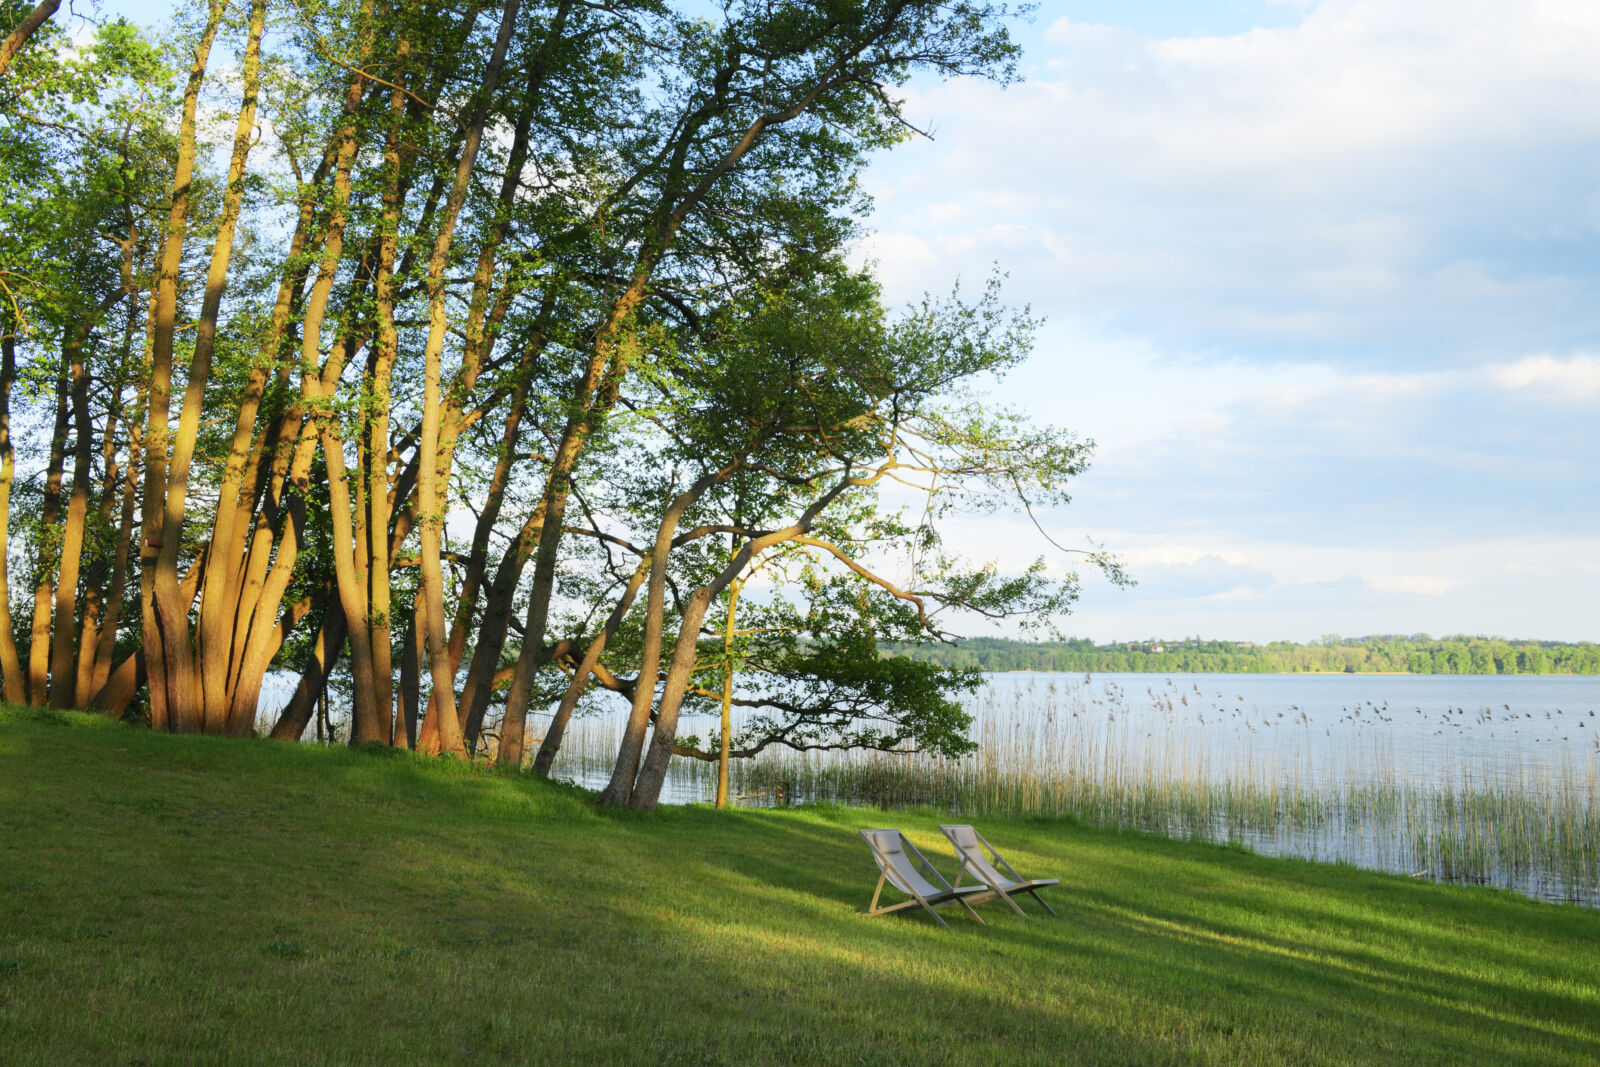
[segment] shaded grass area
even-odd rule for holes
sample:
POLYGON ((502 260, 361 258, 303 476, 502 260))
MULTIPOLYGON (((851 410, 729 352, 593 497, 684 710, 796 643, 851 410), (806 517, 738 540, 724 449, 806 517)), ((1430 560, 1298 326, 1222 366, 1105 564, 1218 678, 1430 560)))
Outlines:
POLYGON ((1020 919, 998 904, 981 905, 986 927, 951 911, 949 932, 923 917, 863 917, 877 872, 855 829, 898 824, 953 876, 934 813, 827 808, 601 813, 577 790, 396 754, 155 735, 85 717, 0 712, 0 1058, 8 1064, 556 1062, 755 1063, 1597 1063, 1600 1055, 1600 913, 1517 897, 1042 820, 991 820, 981 827, 1025 874, 1055 875, 1057 919, 1020 919))

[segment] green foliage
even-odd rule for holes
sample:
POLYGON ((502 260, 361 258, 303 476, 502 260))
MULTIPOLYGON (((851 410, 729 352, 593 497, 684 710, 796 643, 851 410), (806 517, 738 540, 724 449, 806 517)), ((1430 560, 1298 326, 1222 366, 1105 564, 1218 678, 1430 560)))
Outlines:
MULTIPOLYGON (((982 684, 979 672, 904 658, 884 658, 877 653, 878 635, 893 634, 915 637, 921 632, 917 617, 903 602, 853 575, 835 575, 825 580, 811 567, 801 585, 809 594, 796 605, 779 596, 759 605, 746 602, 743 636, 733 651, 737 706, 750 710, 732 740, 734 756, 747 759, 774 745, 797 751, 840 749, 911 750, 951 757, 966 755, 976 747, 966 736, 972 720, 959 701, 982 684)), ((717 702, 724 659, 720 646, 703 649, 702 659, 710 668, 696 697, 708 712, 717 702)))

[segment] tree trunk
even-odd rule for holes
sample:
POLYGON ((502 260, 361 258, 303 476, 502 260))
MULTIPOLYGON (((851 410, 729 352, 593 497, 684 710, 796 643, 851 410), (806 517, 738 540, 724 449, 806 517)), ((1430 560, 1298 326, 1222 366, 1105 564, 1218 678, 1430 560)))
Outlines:
MULTIPOLYGON (((117 572, 127 564, 124 551, 119 562, 108 561, 100 553, 86 573, 83 616, 77 646, 74 706, 84 708, 97 688, 96 669, 99 659, 100 633, 109 628, 115 641, 116 621, 107 622, 104 613, 120 576, 117 572)), ((97 512, 98 521, 105 526, 111 526, 114 506, 120 494, 122 480, 117 455, 119 424, 123 414, 121 395, 130 361, 133 338, 138 328, 138 301, 129 299, 117 371, 107 390, 108 400, 101 446, 103 478, 97 512)))
POLYGON ((725 809, 729 801, 729 782, 731 738, 731 711, 734 673, 733 649, 736 632, 736 616, 738 599, 743 583, 740 579, 736 579, 730 584, 729 601, 724 636, 724 655, 723 688, 720 713, 720 733, 718 759, 718 775, 715 807, 719 810, 725 809))
POLYGON ((508 697, 497 761, 500 765, 520 768, 523 757, 526 716, 533 678, 543 664, 542 655, 565 504, 567 496, 567 481, 563 479, 551 487, 551 496, 544 515, 523 637, 523 654, 519 659, 511 693, 508 697))
MULTIPOLYGON (((145 440, 147 467, 145 475, 142 529, 145 539, 141 584, 144 625, 143 636, 150 693, 151 723, 156 729, 198 733, 206 722, 194 670, 186 604, 179 604, 177 568, 183 504, 169 500, 170 401, 174 344, 177 328, 177 285, 181 268, 196 150, 196 117, 199 93, 208 66, 209 52, 227 5, 221 0, 211 0, 205 25, 196 48, 185 91, 167 227, 156 278, 153 322, 154 336, 145 440)), ((192 453, 192 440, 186 447, 181 439, 182 417, 178 447, 192 453)))
POLYGON ((16 55, 32 35, 59 7, 60 0, 42 0, 39 4, 16 26, 0 45, 0 75, 4 74, 16 55))
MULTIPOLYGON (((390 403, 390 383, 399 345, 394 316, 394 270, 404 192, 401 181, 403 162, 401 141, 408 101, 405 93, 410 57, 410 39, 403 32, 397 46, 389 122, 384 149, 385 169, 378 262, 373 288, 376 315, 375 340, 368 378, 369 400, 362 438, 361 494, 364 507, 367 618, 373 712, 372 735, 358 738, 391 744, 395 741, 391 619, 390 554, 390 512, 388 468, 390 403)), ((359 742, 355 730, 350 741, 359 742)))
POLYGON ((440 408, 441 356, 447 327, 445 273, 454 230, 462 207, 488 115, 488 103, 497 85, 520 7, 519 0, 507 0, 472 125, 467 132, 428 268, 429 331, 424 350, 424 406, 419 448, 418 501, 422 590, 428 611, 427 644, 430 673, 433 684, 433 709, 442 753, 465 757, 454 691, 454 668, 446 641, 441 546, 445 496, 438 477, 440 461, 440 408))
MULTIPOLYGON (((590 643, 570 682, 536 755, 533 769, 536 774, 547 778, 561 746, 565 730, 607 643, 624 620, 649 570, 649 556, 640 561, 601 632, 590 643)), ((509 720, 517 703, 519 690, 514 679, 512 693, 508 698, 507 715, 509 720)), ((528 686, 520 690, 520 709, 517 715, 526 718, 528 686)))
POLYGON ((323 623, 294 694, 282 710, 269 735, 274 741, 297 742, 303 734, 315 711, 318 699, 326 687, 327 680, 345 644, 346 618, 337 605, 329 604, 325 611, 323 623))
POLYGON ((63 357, 70 379, 70 404, 75 432, 73 454, 73 482, 69 497, 55 590, 54 617, 51 636, 49 693, 51 706, 60 709, 73 708, 77 695, 77 674, 75 670, 76 604, 87 516, 91 465, 90 443, 93 431, 90 419, 88 393, 89 381, 82 351, 91 325, 86 321, 75 328, 63 357))
POLYGON ((639 810, 654 810, 672 757, 679 711, 696 664, 700 627, 714 595, 712 586, 701 586, 693 592, 685 606, 681 625, 662 691, 651 741, 631 797, 630 805, 639 810))
POLYGON ((695 664, 701 622, 711 601, 743 572, 752 560, 771 547, 804 536, 827 506, 848 488, 863 483, 847 475, 812 502, 791 526, 764 534, 745 543, 712 582, 695 590, 684 609, 684 616, 665 683, 649 752, 632 791, 630 803, 639 810, 653 810, 657 803, 674 748, 678 714, 695 664))
POLYGON ((14 324, 8 321, 5 331, 0 337, 0 696, 9 703, 20 705, 26 702, 26 685, 15 642, 10 605, 10 593, 7 560, 9 552, 9 510, 11 490, 14 477, 14 452, 10 437, 10 399, 16 375, 14 324))
POLYGON ((42 708, 46 704, 50 649, 51 609, 55 585, 53 578, 60 558, 53 543, 60 514, 60 501, 68 423, 68 367, 64 360, 58 375, 55 418, 47 464, 36 559, 37 572, 29 651, 28 676, 28 698, 31 705, 42 708))
POLYGON ((729 471, 720 471, 704 476, 673 500, 664 513, 650 559, 645 626, 641 651, 641 661, 630 711, 611 778, 599 799, 600 806, 621 806, 630 803, 643 749, 656 687, 662 643, 668 558, 677 526, 688 509, 729 471))
POLYGON ((397 717, 392 744, 398 745, 403 732, 405 747, 415 750, 418 746, 418 731, 420 692, 420 667, 423 657, 422 645, 426 631, 425 604, 421 597, 416 597, 405 634, 400 679, 400 711, 397 717))

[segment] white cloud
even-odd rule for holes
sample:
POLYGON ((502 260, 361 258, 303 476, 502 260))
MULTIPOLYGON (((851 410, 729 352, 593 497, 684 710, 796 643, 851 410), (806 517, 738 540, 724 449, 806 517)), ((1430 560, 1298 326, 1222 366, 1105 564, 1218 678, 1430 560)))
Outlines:
POLYGON ((1504 358, 1517 349, 1571 350, 1600 333, 1600 217, 1591 168, 1599 144, 1600 4, 1328 0, 1295 25, 1230 35, 1157 39, 1060 19, 1043 34, 1053 48, 1033 81, 1004 90, 968 81, 917 87, 910 112, 940 128, 939 141, 896 152, 868 176, 880 200, 880 243, 915 234, 930 252, 902 273, 884 257, 898 295, 998 259, 1012 270, 1016 291, 1052 313, 1097 317, 1170 346, 1264 358, 1394 361, 1504 358))
POLYGON ((1458 580, 1448 578, 1412 575, 1399 576, 1372 576, 1365 579, 1367 585, 1378 591, 1433 597, 1441 596, 1463 584, 1458 580))
POLYGON ((1548 399, 1571 402, 1588 402, 1600 396, 1600 358, 1592 356, 1576 356, 1569 359, 1560 359, 1545 355, 1536 355, 1489 368, 1486 377, 1501 388, 1534 393, 1548 399))
POLYGON ((1139 584, 1130 594, 1138 597, 1168 600, 1238 596, 1272 586, 1276 579, 1271 573, 1242 563, 1230 562, 1217 552, 1203 554, 1181 563, 1130 563, 1137 572, 1139 584))

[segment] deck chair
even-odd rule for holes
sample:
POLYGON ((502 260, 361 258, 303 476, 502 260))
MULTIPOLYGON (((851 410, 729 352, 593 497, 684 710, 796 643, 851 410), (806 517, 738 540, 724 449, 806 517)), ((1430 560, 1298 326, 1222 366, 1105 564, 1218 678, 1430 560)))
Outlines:
POLYGON ((992 893, 980 899, 987 900, 995 896, 1001 897, 1020 915, 1026 915, 1013 898, 1015 894, 1027 892, 1052 916, 1057 915, 1038 894, 1038 889, 1059 884, 1059 879, 1023 879, 1001 856, 998 851, 969 825, 941 825, 941 829, 953 846, 962 864, 954 885, 959 888, 963 874, 970 874, 992 893))
POLYGON ((956 901, 980 924, 984 922, 972 909, 965 898, 990 892, 986 886, 952 887, 898 829, 860 830, 881 872, 867 915, 872 916, 891 913, 921 905, 942 927, 949 927, 934 908, 956 901), (886 882, 913 898, 896 904, 879 907, 879 898, 886 882), (923 872, 939 883, 930 882, 923 872))

